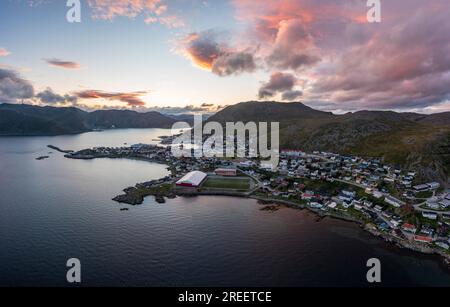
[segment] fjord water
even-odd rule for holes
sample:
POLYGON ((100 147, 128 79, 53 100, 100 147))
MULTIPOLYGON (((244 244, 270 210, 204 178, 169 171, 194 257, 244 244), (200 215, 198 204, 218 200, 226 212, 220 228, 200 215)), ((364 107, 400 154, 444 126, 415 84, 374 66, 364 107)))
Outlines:
POLYGON ((124 207, 110 200, 123 189, 136 183, 165 176, 168 172, 163 165, 131 160, 113 160, 107 159, 88 161, 69 160, 54 150, 49 159, 40 161, 34 159, 53 151, 45 147, 50 144, 66 149, 76 150, 96 146, 120 146, 126 143, 155 143, 154 138, 170 133, 166 130, 151 129, 146 130, 117 130, 56 137, 0 137, 0 286, 66 286, 66 261, 70 258, 79 258, 82 265, 82 285, 87 286, 366 286, 366 261, 370 258, 380 258, 382 265, 382 280, 384 286, 450 285, 450 272, 440 265, 438 257, 426 256, 392 247, 364 232, 354 224, 330 219, 319 221, 312 213, 285 208, 273 213, 258 210, 260 206, 254 200, 223 197, 178 198, 159 205, 150 196, 142 206, 130 207, 130 211, 119 211, 124 207))

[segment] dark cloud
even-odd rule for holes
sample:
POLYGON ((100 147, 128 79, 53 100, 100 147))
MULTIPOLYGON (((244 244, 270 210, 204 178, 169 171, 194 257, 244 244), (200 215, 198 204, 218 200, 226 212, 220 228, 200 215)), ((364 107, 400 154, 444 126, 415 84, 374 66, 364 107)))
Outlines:
POLYGON ((267 61, 271 67, 278 69, 285 70, 289 69, 296 70, 306 67, 309 67, 319 62, 321 58, 305 54, 299 54, 293 53, 284 49, 276 49, 267 59, 267 61))
POLYGON ((47 89, 37 94, 36 97, 42 104, 75 104, 77 101, 77 97, 66 94, 67 95, 60 95, 54 92, 51 88, 47 88, 47 89))
POLYGON ((192 60, 194 64, 200 67, 211 71, 220 76, 227 76, 235 74, 241 74, 247 72, 254 72, 256 69, 256 64, 252 53, 245 51, 237 51, 229 47, 228 44, 219 41, 220 34, 214 31, 211 30, 198 33, 191 33, 181 41, 183 52, 192 60))
POLYGON ((214 60, 215 62, 222 52, 224 46, 220 46, 216 41, 217 34, 212 31, 205 31, 200 33, 192 33, 183 39, 181 43, 185 53, 197 66, 210 70, 212 69, 214 60))
POLYGON ((76 97, 84 99, 104 99, 112 101, 117 101, 126 103, 129 107, 138 107, 145 106, 145 102, 140 98, 147 93, 143 91, 135 92, 107 92, 96 90, 88 90, 75 93, 76 97))
POLYGON ((259 98, 262 99, 269 97, 272 97, 279 93, 292 92, 295 85, 296 85, 297 79, 293 74, 277 72, 279 73, 273 73, 269 81, 262 86, 259 91, 259 98))
POLYGON ((271 67, 281 70, 285 70, 289 69, 294 70, 298 70, 305 67, 309 67, 319 62, 320 58, 316 55, 313 55, 314 47, 313 39, 310 33, 306 30, 305 25, 302 19, 281 20, 274 44, 273 45, 271 54, 266 59, 267 64, 271 67))
POLYGON ((0 102, 15 102, 19 101, 23 99, 28 99, 34 97, 34 89, 32 84, 28 81, 20 77, 16 71, 9 69, 0 68, 0 102))
POLYGON ((288 101, 292 101, 297 99, 303 95, 303 91, 293 90, 291 91, 287 91, 282 94, 282 100, 288 101))
POLYGON ((220 76, 227 76, 235 74, 241 74, 245 72, 252 72, 256 70, 256 65, 252 54, 244 52, 237 52, 235 53, 226 53, 218 57, 213 63, 212 72, 220 76))
POLYGON ((81 65, 78 63, 71 61, 66 61, 54 58, 52 59, 45 59, 45 61, 50 65, 59 68, 76 70, 81 68, 81 65))

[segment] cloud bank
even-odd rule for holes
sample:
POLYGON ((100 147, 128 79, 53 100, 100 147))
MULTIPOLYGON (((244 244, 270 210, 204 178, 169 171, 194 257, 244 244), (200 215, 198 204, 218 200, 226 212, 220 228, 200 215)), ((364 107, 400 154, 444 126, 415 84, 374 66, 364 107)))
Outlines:
POLYGON ((264 99, 274 97, 276 94, 281 93, 287 98, 295 97, 296 98, 300 95, 295 95, 298 91, 292 91, 297 81, 296 76, 279 72, 273 74, 268 82, 263 84, 259 91, 258 95, 260 99, 264 99))
POLYGON ((73 70, 76 70, 81 68, 81 66, 79 63, 71 61, 66 61, 54 58, 50 59, 45 59, 46 62, 51 66, 58 68, 73 70))
POLYGON ((294 100, 299 98, 313 106, 344 110, 367 109, 384 109, 407 110, 426 108, 445 104, 450 101, 450 21, 450 2, 445 0, 424 1, 420 0, 391 0, 382 2, 382 23, 367 23, 367 0, 232 0, 236 19, 246 28, 234 30, 226 40, 212 30, 199 31, 186 36, 182 42, 183 52, 195 65, 220 76, 228 76, 259 71, 270 73, 270 80, 263 82, 257 95, 261 99, 278 96, 285 100, 294 100), (291 88, 293 78, 297 80, 291 88))
POLYGON ((77 102, 77 97, 72 95, 67 94, 63 95, 60 95, 54 92, 51 88, 47 88, 47 89, 43 91, 36 94, 35 98, 42 104, 48 105, 63 104, 75 105, 77 102))
POLYGON ((106 92, 98 90, 87 90, 83 91, 74 93, 76 97, 83 99, 91 100, 96 99, 104 99, 110 101, 116 101, 126 103, 128 107, 132 107, 133 108, 145 106, 145 102, 142 99, 143 94, 144 95, 148 93, 144 91, 132 92, 106 92))
POLYGON ((15 71, 11 69, 6 69, 0 68, 0 102, 5 103, 3 102, 12 103, 25 99, 28 99, 34 97, 34 89, 32 84, 28 81, 24 79, 15 71))

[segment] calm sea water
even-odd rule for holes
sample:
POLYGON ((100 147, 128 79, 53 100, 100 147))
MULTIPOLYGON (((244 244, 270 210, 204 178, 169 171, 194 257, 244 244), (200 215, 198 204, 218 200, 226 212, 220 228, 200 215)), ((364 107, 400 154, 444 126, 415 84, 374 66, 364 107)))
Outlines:
POLYGON ((438 258, 425 256, 390 246, 366 233, 353 224, 330 219, 318 222, 312 213, 285 208, 273 213, 260 211, 255 200, 223 197, 178 198, 159 205, 150 196, 142 206, 130 207, 130 211, 119 211, 123 207, 110 199, 120 193, 122 189, 140 182, 165 176, 167 172, 164 166, 140 161, 122 160, 108 160, 81 161, 65 159, 61 153, 53 152, 49 160, 37 161, 36 157, 48 154, 51 150, 45 147, 50 144, 66 149, 79 149, 96 146, 117 146, 142 142, 151 144, 157 136, 168 134, 166 130, 121 130, 90 133, 75 136, 0 138, 0 286, 67 286, 65 279, 67 259, 75 257, 81 259, 83 285, 88 286, 367 286, 365 262, 374 257, 381 259, 383 286, 404 286, 425 285, 450 286, 450 272, 441 266, 438 258))

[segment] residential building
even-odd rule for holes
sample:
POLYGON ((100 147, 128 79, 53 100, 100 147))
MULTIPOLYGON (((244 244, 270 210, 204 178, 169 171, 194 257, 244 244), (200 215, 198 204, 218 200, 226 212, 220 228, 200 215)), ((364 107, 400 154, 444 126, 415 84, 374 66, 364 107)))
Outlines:
POLYGON ((426 211, 422 212, 422 216, 425 218, 433 220, 437 220, 438 216, 438 214, 433 212, 424 212, 426 211))
POLYGON ((398 208, 405 204, 404 202, 394 197, 389 195, 390 196, 386 196, 384 200, 386 203, 391 205, 397 208, 398 208))
POLYGON ((215 174, 219 176, 224 176, 233 177, 237 175, 237 171, 236 169, 228 168, 219 168, 215 170, 215 174))
POLYGON ((418 231, 417 230, 416 226, 408 223, 406 223, 402 225, 402 229, 407 232, 409 232, 414 234, 418 231))
POLYGON ((416 235, 414 238, 415 241, 417 242, 430 244, 434 241, 433 240, 431 237, 427 236, 416 235))
POLYGON ((427 183, 427 184, 429 188, 429 189, 434 190, 438 189, 440 188, 440 184, 436 182, 430 182, 432 183, 427 183))
POLYGON ((427 191, 429 190, 429 186, 426 184, 420 184, 422 185, 417 185, 413 187, 414 191, 417 192, 422 192, 427 191))

